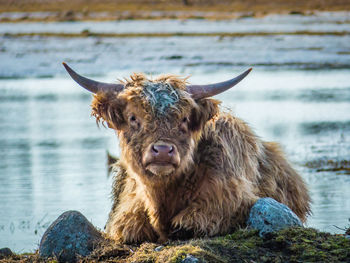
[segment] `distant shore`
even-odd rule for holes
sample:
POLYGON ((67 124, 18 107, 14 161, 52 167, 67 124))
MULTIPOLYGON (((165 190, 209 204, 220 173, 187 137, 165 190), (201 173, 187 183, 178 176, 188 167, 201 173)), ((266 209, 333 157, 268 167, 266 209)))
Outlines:
POLYGON ((133 0, 129 1, 123 0, 57 0, 0 0, 0 22, 50 21, 82 21, 86 20, 97 21, 101 21, 131 19, 190 19, 231 19, 249 17, 260 17, 272 14, 282 14, 311 15, 315 12, 324 11, 350 11, 350 0, 337 0, 333 1, 313 0, 306 1, 296 0, 291 0, 287 1, 283 0, 240 0, 236 1, 222 0, 171 0, 167 1, 163 0, 154 1, 148 0, 133 0))

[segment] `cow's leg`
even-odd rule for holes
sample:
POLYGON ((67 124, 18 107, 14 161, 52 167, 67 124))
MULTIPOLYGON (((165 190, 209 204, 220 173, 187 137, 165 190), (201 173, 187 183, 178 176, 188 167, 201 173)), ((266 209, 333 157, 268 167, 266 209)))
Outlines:
POLYGON ((113 239, 128 243, 148 241, 157 241, 157 235, 150 223, 148 214, 147 214, 142 197, 138 196, 139 192, 135 180, 128 176, 125 168, 118 162, 114 168, 115 175, 113 185, 113 205, 106 226, 106 232, 113 239))
POLYGON ((153 242, 157 240, 157 236, 153 228, 150 223, 142 203, 141 202, 137 202, 132 205, 126 204, 124 208, 122 203, 118 206, 116 211, 111 211, 106 227, 106 231, 109 236, 114 239, 120 241, 127 243, 136 243, 145 241, 149 241, 153 242))
POLYGON ((251 185, 247 180, 236 178, 229 178, 222 180, 223 176, 215 176, 204 182, 198 192, 198 196, 192 200, 188 207, 183 210, 173 218, 172 223, 176 239, 177 235, 176 232, 185 233, 193 232, 194 236, 198 237, 203 236, 213 236, 226 233, 230 231, 235 227, 245 225, 250 209, 257 199, 257 197, 253 194, 251 185))

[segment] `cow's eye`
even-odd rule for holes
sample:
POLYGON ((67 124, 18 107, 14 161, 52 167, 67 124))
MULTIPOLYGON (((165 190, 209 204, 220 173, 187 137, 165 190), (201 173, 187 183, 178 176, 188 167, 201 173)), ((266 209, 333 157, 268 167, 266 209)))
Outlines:
POLYGON ((180 127, 180 131, 183 133, 187 133, 188 129, 188 118, 186 117, 184 117, 181 122, 179 126, 180 127))
POLYGON ((133 115, 131 115, 129 119, 131 123, 132 122, 135 122, 136 121, 136 117, 133 115))
POLYGON ((129 120, 129 124, 131 128, 135 129, 139 129, 140 125, 139 126, 139 122, 135 115, 130 115, 129 120))

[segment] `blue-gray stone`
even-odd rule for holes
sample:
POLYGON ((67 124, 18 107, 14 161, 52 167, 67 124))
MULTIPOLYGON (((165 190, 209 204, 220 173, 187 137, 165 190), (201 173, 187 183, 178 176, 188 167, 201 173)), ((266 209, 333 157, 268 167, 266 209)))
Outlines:
POLYGON ((159 246, 155 248, 154 251, 159 252, 163 250, 164 246, 159 246))
POLYGON ((199 259, 193 256, 188 254, 185 259, 182 260, 181 263, 198 263, 199 261, 199 259))
POLYGON ((290 208, 283 204, 278 202, 271 198, 260 198, 254 205, 251 209, 247 223, 248 227, 259 230, 259 235, 262 236, 266 235, 268 233, 274 232, 288 227, 299 226, 303 226, 301 221, 298 217, 290 208))
POLYGON ((8 248, 6 246, 5 248, 1 248, 0 251, 0 259, 2 259, 13 255, 12 251, 8 248))
POLYGON ((61 262, 75 262, 77 258, 77 255, 86 256, 90 254, 98 242, 102 240, 102 235, 79 211, 67 211, 58 217, 49 227, 45 232, 40 242, 39 251, 40 256, 45 258, 52 257, 56 257, 61 262))

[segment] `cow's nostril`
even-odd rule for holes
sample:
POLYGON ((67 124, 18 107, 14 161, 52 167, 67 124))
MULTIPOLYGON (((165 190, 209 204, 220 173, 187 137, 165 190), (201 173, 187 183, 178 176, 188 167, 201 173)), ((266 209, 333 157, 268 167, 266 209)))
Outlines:
POLYGON ((158 153, 158 151, 154 145, 152 146, 152 150, 154 153, 158 153))

